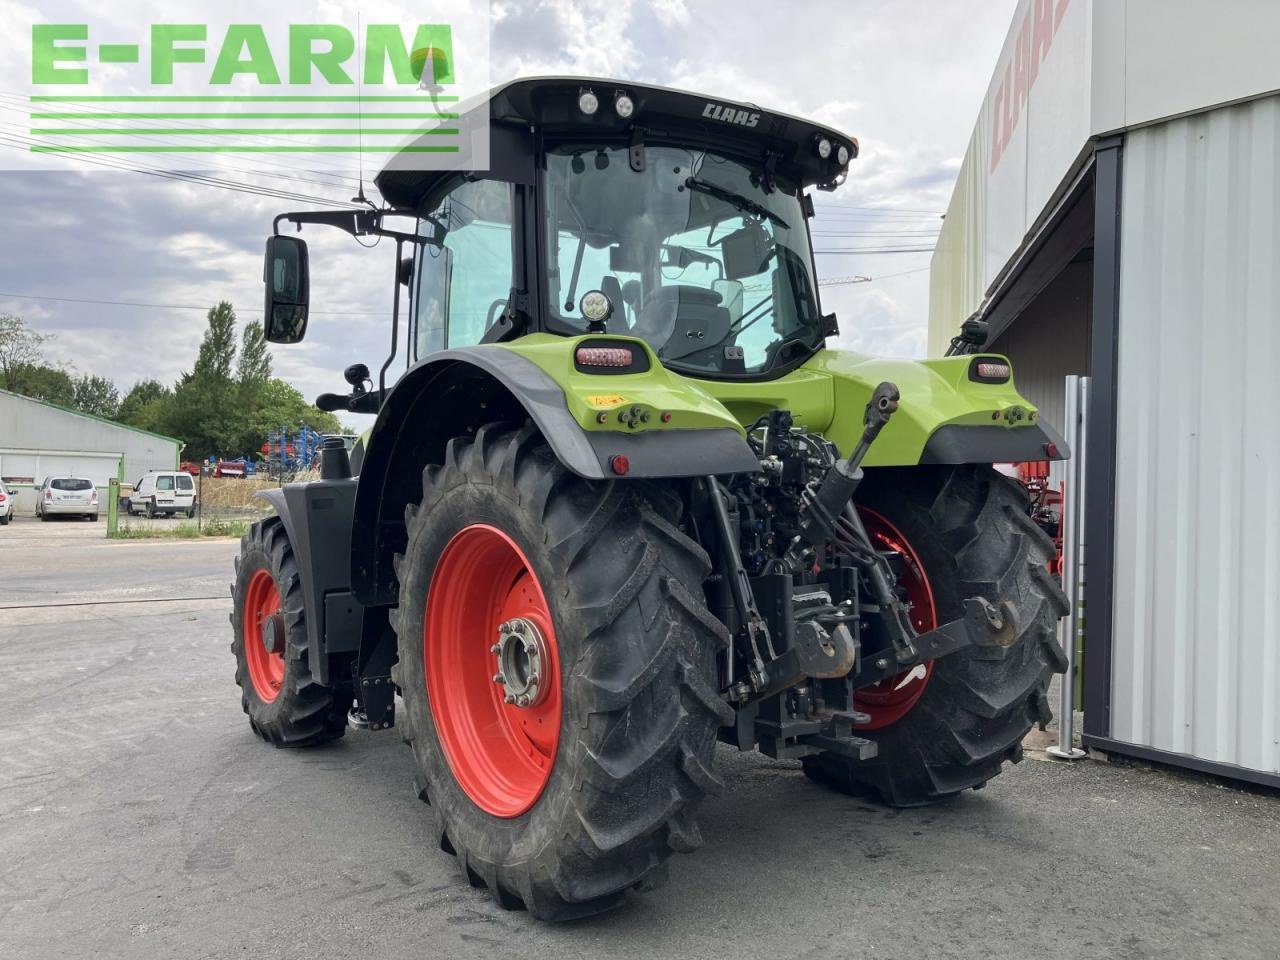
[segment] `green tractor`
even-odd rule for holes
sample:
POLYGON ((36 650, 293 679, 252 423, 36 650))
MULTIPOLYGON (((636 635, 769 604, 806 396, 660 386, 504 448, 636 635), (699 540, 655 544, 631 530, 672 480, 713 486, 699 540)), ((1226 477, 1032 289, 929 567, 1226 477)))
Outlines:
POLYGON ((980 787, 1020 756, 1024 734, 1051 718, 1045 688, 1065 664, 1054 631, 1068 604, 1048 566, 1054 546, 1029 517, 1025 494, 992 463, 1062 459, 1069 451, 1014 387, 1007 359, 979 352, 927 361, 889 361, 826 347, 837 320, 821 312, 809 232, 811 189, 833 189, 845 179, 858 142, 834 130, 757 107, 637 84, 581 78, 511 81, 455 121, 488 141, 490 161, 483 171, 422 171, 391 163, 377 180, 386 208, 282 214, 266 247, 267 333, 275 343, 301 340, 308 320, 307 247, 280 225, 326 224, 397 245, 392 347, 376 383, 361 363, 345 371, 352 392, 318 397, 318 406, 377 415, 362 445, 325 442, 320 479, 266 494, 276 512, 244 537, 234 585, 233 646, 244 709, 256 734, 277 746, 311 746, 340 738, 349 727, 402 730, 440 847, 501 905, 553 921, 597 913, 663 881, 669 854, 699 846, 698 803, 721 788, 714 762, 718 742, 799 762, 808 778, 900 807, 929 803, 980 787), (407 291, 407 338, 399 335, 401 287, 407 291))

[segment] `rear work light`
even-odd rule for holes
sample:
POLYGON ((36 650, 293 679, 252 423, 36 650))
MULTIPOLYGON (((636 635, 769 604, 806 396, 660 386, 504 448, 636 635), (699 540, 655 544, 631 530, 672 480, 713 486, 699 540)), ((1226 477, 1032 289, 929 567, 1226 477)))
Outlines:
POLYGON ((618 347, 585 346, 577 348, 576 359, 578 365, 588 367, 623 368, 631 366, 633 362, 633 355, 631 349, 626 347, 618 347))
POLYGON ((990 358, 975 358, 970 367, 969 376, 972 381, 984 383, 1007 383, 1011 377, 1011 368, 1008 362, 1002 359, 990 358))

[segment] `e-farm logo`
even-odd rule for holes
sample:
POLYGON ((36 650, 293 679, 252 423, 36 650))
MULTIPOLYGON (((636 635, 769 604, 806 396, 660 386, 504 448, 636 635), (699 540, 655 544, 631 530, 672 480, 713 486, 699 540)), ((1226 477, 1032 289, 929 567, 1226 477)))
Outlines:
POLYGON ((88 23, 35 23, 31 25, 30 153, 54 154, 456 154, 459 150, 457 72, 453 26, 445 23, 401 24, 371 23, 354 30, 344 24, 256 24, 156 23, 140 28, 141 38, 99 35, 106 31, 88 23))

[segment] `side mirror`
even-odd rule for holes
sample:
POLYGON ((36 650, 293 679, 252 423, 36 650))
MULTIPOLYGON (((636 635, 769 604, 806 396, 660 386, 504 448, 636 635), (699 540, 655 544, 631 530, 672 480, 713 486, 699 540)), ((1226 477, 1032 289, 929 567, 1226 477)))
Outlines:
POLYGON ((273 235, 267 239, 264 267, 265 298, 264 313, 264 330, 266 339, 272 343, 292 344, 302 340, 306 332, 309 301, 309 278, 307 243, 300 238, 282 235, 273 235))

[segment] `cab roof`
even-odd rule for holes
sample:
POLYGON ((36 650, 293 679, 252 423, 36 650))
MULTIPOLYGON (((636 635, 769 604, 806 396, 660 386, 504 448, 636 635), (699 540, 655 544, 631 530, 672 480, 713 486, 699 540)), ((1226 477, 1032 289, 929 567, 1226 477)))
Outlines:
MULTIPOLYGON (((787 114, 766 110, 753 104, 657 86, 603 78, 575 77, 543 77, 511 80, 458 107, 458 117, 443 123, 460 129, 463 144, 488 144, 489 168, 496 176, 515 166, 513 153, 533 157, 536 136, 545 142, 577 139, 675 143, 704 148, 771 168, 793 186, 832 189, 844 180, 850 160, 858 156, 858 139, 834 129, 787 114), (580 96, 588 91, 594 95, 599 107, 589 116, 579 106, 580 96), (633 105, 629 116, 622 117, 614 104, 625 95, 633 105), (819 156, 819 142, 830 143, 829 157, 819 156), (840 163, 841 147, 846 152, 845 163, 840 163)), ((397 209, 413 209, 439 180, 475 166, 467 162, 466 146, 451 170, 413 170, 408 161, 393 158, 375 180, 385 200, 397 209)), ((428 133, 418 143, 430 143, 428 133)))

